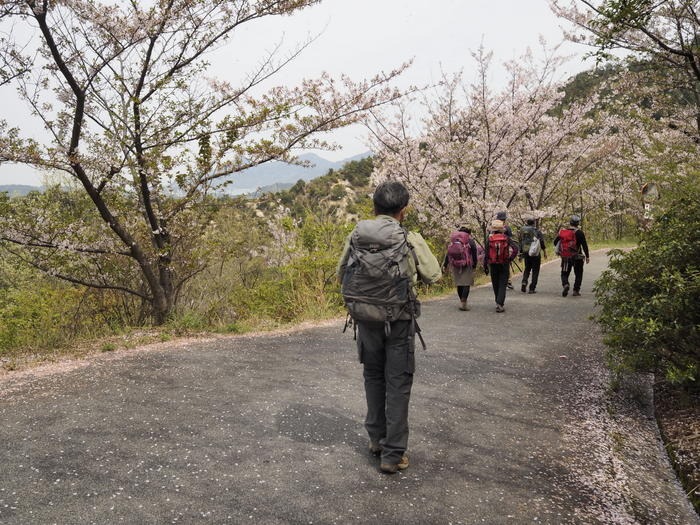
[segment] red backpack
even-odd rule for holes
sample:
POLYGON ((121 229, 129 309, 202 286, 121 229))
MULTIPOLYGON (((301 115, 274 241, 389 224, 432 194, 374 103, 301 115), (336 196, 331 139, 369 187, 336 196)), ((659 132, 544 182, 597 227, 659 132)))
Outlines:
POLYGON ((473 265, 471 250, 469 245, 470 237, 468 233, 460 231, 456 231, 450 234, 450 240, 447 249, 447 254, 448 262, 455 268, 459 268, 472 267, 473 265))
POLYGON ((576 230, 567 228, 559 230, 559 243, 560 241, 559 255, 566 258, 575 257, 578 253, 578 245, 576 239, 576 230))
POLYGON ((501 264, 510 262, 510 258, 511 248, 508 236, 503 233, 495 233, 488 236, 488 260, 489 264, 501 264))

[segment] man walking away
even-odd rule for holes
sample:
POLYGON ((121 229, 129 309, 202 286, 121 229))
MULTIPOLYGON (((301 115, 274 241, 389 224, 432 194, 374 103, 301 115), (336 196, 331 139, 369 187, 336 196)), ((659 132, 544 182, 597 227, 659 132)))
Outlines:
POLYGON ((510 270, 510 264, 518 254, 518 246, 505 232, 505 227, 503 221, 499 220, 493 220, 491 227, 491 232, 488 237, 486 251, 484 261, 484 269, 485 273, 490 275, 496 303, 496 312, 501 313, 505 311, 504 305, 505 301, 507 284, 509 280, 510 270))
POLYGON ((365 426, 369 436, 369 451, 374 455, 381 456, 380 471, 392 473, 408 468, 409 462, 406 454, 409 433, 408 422, 408 409, 415 365, 415 335, 417 330, 416 319, 420 314, 420 306, 416 296, 415 285, 419 278, 425 283, 433 283, 441 277, 441 267, 420 234, 406 231, 401 225, 409 200, 409 194, 404 185, 396 181, 389 181, 378 185, 373 196, 375 219, 360 221, 348 238, 337 269, 337 275, 341 279, 344 300, 357 331, 357 344, 359 359, 362 364, 367 407, 365 426))
POLYGON ((546 256, 544 239, 541 231, 536 228, 534 219, 528 218, 525 225, 520 229, 520 256, 524 261, 524 269, 521 286, 521 292, 526 293, 528 282, 530 275, 532 276, 528 293, 535 294, 540 270, 542 255, 546 256))
POLYGON ((580 217, 574 214, 570 220, 570 226, 566 228, 561 229, 554 241, 555 249, 561 257, 561 268, 562 296, 567 297, 570 287, 569 280, 572 268, 575 276, 572 296, 580 296, 580 290, 582 282, 584 266, 584 258, 587 265, 590 260, 588 247, 585 234, 580 228, 580 217))

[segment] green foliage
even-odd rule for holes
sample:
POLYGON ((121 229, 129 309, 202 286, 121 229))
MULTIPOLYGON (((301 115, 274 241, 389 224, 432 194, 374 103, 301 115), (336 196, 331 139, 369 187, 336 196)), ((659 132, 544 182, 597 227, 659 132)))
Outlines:
POLYGON ((183 335, 208 329, 209 324, 206 318, 204 318, 200 312, 189 310, 180 313, 177 312, 169 319, 168 326, 176 335, 183 335))
MULTIPOLYGON (((174 336, 206 331, 237 333, 277 327, 285 324, 340 316, 344 312, 336 275, 336 265, 347 236, 357 220, 372 217, 370 178, 373 161, 369 158, 347 164, 344 168, 308 182, 299 181, 290 191, 253 199, 222 197, 205 202, 207 223, 194 244, 181 245, 193 255, 192 276, 179 291, 178 302, 160 336, 162 341, 174 336)), ((143 305, 115 293, 76 287, 46 276, 28 267, 9 251, 13 246, 0 244, 3 254, 0 263, 0 354, 4 367, 15 367, 15 357, 23 354, 46 355, 70 348, 77 340, 94 339, 121 333, 144 322, 138 315, 143 305)), ((14 203, 13 211, 24 209, 26 220, 30 220, 31 203, 54 207, 56 213, 75 213, 82 201, 55 189, 48 200, 39 194, 29 197, 27 201, 14 203), (51 204, 52 199, 68 204, 62 212, 61 206, 51 204)), ((421 296, 445 292, 453 286, 448 278, 439 286, 421 288, 421 296)), ((128 269, 115 263, 107 268, 118 281, 121 271, 130 279, 128 269)), ((108 341, 95 345, 97 351, 110 352, 122 345, 108 341)), ((441 254, 444 239, 426 237, 436 254, 441 254)), ((421 231, 416 216, 411 216, 406 223, 409 228, 421 231)), ((85 231, 92 231, 93 225, 88 223, 85 231)), ((10 204, 0 199, 0 213, 4 204, 10 204)), ((177 272, 191 271, 181 266, 177 272)))
POLYGON ((338 170, 331 170, 322 176, 307 182, 300 180, 289 190, 277 193, 272 197, 290 209, 292 217, 302 220, 308 215, 327 216, 334 216, 338 222, 342 223, 349 219, 365 218, 371 215, 371 202, 369 198, 370 188, 370 178, 373 168, 373 161, 371 156, 357 161, 350 161, 338 170))
POLYGON ((113 326, 108 320, 114 318, 109 298, 101 294, 95 294, 74 286, 70 286, 44 276, 27 268, 15 267, 3 262, 0 266, 0 335, 0 357, 6 357, 32 350, 48 349, 52 352, 74 340, 85 337, 96 337, 113 332, 113 326))
POLYGON ((651 0, 605 0, 598 8, 598 17, 591 21, 591 27, 595 32, 596 36, 595 43, 599 49, 596 54, 599 61, 605 60, 610 57, 609 50, 619 47, 618 40, 621 34, 632 28, 643 28, 649 22, 653 6, 651 0))
POLYGON ((101 350, 103 353, 116 351, 117 347, 116 344, 109 342, 102 344, 101 350))
POLYGON ((237 290, 235 301, 239 306, 240 313, 252 317, 262 317, 285 323, 329 317, 340 313, 342 304, 335 272, 337 263, 349 229, 327 220, 310 215, 297 227, 296 244, 291 250, 295 255, 288 264, 275 268, 269 268, 257 286, 244 290, 237 290))
POLYGON ((671 382, 681 384, 698 384, 700 378, 700 253, 700 184, 692 178, 670 196, 673 200, 656 219, 649 230, 644 233, 637 248, 627 252, 612 250, 610 266, 595 284, 595 292, 600 309, 597 318, 604 330, 610 365, 618 372, 629 370, 663 372, 671 382))
POLYGON ((331 196, 330 194, 331 199, 337 201, 343 199, 346 195, 346 191, 344 186, 339 184, 332 186, 331 192, 331 196))

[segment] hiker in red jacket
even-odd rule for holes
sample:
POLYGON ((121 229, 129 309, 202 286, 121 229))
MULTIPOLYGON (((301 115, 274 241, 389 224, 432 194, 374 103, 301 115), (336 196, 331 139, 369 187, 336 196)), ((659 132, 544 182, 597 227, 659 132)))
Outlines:
POLYGON ((561 258, 561 268, 562 296, 567 297, 570 287, 569 280, 572 268, 575 276, 572 296, 580 296, 580 290, 582 282, 584 263, 588 264, 590 260, 588 247, 585 234, 580 228, 580 217, 574 214, 570 220, 570 225, 566 228, 562 228, 554 240, 555 251, 561 258))

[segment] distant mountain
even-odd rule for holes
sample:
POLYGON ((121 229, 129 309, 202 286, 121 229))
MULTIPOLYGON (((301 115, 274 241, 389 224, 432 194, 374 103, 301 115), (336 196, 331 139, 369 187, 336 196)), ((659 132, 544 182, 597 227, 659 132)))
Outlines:
POLYGON ((282 183, 274 183, 271 185, 258 188, 254 191, 252 193, 248 193, 247 196, 253 198, 258 198, 265 194, 270 193, 275 193, 288 190, 296 184, 291 182, 286 182, 282 183))
MULTIPOLYGON (((230 194, 249 194, 279 191, 290 188, 300 179, 308 181, 326 174, 330 169, 337 170, 343 167, 348 162, 361 160, 373 154, 368 151, 336 162, 330 161, 312 153, 300 155, 299 160, 310 162, 311 166, 306 167, 273 161, 257 166, 228 177, 231 182, 225 187, 224 192, 230 194)), ((42 191, 43 187, 23 185, 11 185, 0 185, 0 192, 7 192, 11 196, 22 196, 32 191, 42 191)))
POLYGON ((335 162, 330 161, 312 153, 298 156, 300 160, 307 161, 313 165, 306 167, 275 161, 273 161, 243 171, 226 178, 230 181, 224 192, 235 194, 252 193, 259 189, 277 185, 290 187, 300 179, 308 181, 325 174, 331 169, 338 170, 348 162, 360 160, 372 155, 370 151, 335 162))
POLYGON ((11 184, 9 185, 0 185, 0 193, 7 192, 10 197, 20 196, 24 196, 33 191, 41 191, 44 189, 38 186, 20 185, 11 184))

